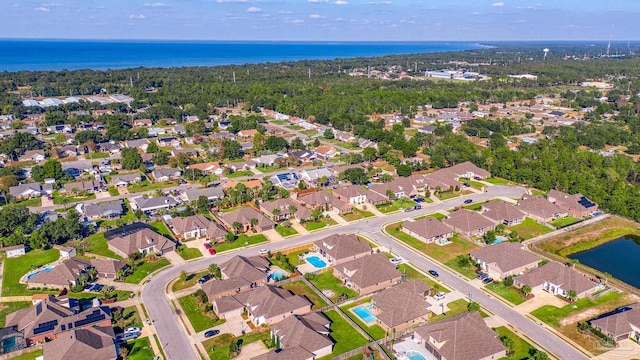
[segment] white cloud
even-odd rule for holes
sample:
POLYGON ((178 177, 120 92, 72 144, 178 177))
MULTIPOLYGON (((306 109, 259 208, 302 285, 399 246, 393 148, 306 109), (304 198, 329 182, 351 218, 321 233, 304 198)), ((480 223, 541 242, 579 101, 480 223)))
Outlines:
POLYGON ((312 19, 321 19, 325 18, 324 16, 317 14, 312 14, 308 16, 312 19))
POLYGON ((493 5, 491 6, 496 7, 502 7, 506 4, 503 2, 495 2, 491 4, 493 5))
POLYGON ((258 13, 262 11, 262 9, 258 7, 252 7, 254 6, 250 7, 246 10, 246 12, 253 13, 258 13))
POLYGON ((305 23, 303 19, 292 19, 294 20, 289 20, 285 21, 285 22, 293 24, 297 24, 297 25, 305 23))
POLYGON ((42 6, 34 8, 35 11, 44 12, 50 12, 50 9, 46 7, 42 6))
POLYGON ((145 19, 146 17, 145 15, 141 14, 137 15, 131 15, 130 14, 129 19, 145 19))
POLYGON ((336 5, 346 5, 350 3, 347 1, 342 0, 338 0, 333 3, 336 5))
POLYGON ((514 20, 513 23, 527 23, 527 20, 521 19, 517 19, 519 20, 514 20))
POLYGON ((282 10, 277 12, 279 13, 277 14, 292 14, 293 12, 294 11, 286 10, 282 10))
POLYGON ((170 6, 166 3, 160 2, 154 2, 152 3, 145 3, 144 5, 145 7, 160 8, 166 7, 170 6))
POLYGON ((216 0, 217 3, 244 3, 248 2, 248 0, 216 0))

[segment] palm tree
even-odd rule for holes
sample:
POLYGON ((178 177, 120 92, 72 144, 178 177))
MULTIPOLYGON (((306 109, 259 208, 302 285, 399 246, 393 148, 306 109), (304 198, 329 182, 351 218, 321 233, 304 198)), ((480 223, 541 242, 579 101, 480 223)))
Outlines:
POLYGON ((218 264, 213 263, 209 265, 208 270, 209 274, 210 274, 219 279, 221 278, 221 270, 218 264))
POLYGON ((256 218, 252 218, 251 217, 250 222, 252 226, 252 230, 256 231, 255 230, 255 229, 258 224, 259 220, 256 218))
POLYGON ((272 211, 273 217, 275 221, 277 219, 279 214, 281 213, 280 209, 276 208, 275 207, 272 211))
POLYGON ((568 298, 569 298, 571 302, 575 302, 575 301, 577 297, 577 292, 574 290, 569 290, 568 293, 568 298))
POLYGON ((242 231, 243 227, 243 225, 239 222, 236 221, 232 223, 232 228, 236 234, 240 233, 242 231))
POLYGON ((294 205, 292 204, 288 206, 288 210, 292 213, 290 214, 295 214, 297 211, 297 207, 294 205))
POLYGON ((93 281, 93 280, 97 279, 98 273, 96 269, 92 267, 87 270, 87 274, 89 281, 93 281))

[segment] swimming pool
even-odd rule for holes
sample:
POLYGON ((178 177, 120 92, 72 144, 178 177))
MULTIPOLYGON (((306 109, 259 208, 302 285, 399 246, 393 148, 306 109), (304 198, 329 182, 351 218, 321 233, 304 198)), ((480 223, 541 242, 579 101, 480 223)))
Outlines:
POLYGON ((321 268, 325 268, 327 265, 324 261, 317 256, 313 255, 315 256, 308 256, 306 259, 308 262, 316 268, 321 269, 321 268))
POLYGON ((34 272, 28 275, 27 276, 27 280, 29 280, 31 279, 39 273, 44 272, 49 272, 55 267, 50 266, 45 268, 44 268, 40 270, 34 272))
POLYGON ((421 353, 414 351, 409 351, 408 353, 407 351, 407 356, 408 356, 410 360, 426 360, 426 359, 421 353))
POLYGON ((501 243, 507 240, 506 239, 506 238, 502 236, 497 236, 495 240, 491 243, 494 245, 501 243))
POLYGON ((370 323, 375 321, 378 318, 365 307, 363 306, 359 306, 355 308, 354 307, 353 311, 356 315, 366 323, 370 323))
POLYGON ((286 275, 283 271, 279 270, 275 270, 272 274, 271 272, 270 278, 274 280, 275 281, 283 280, 286 276, 286 275))

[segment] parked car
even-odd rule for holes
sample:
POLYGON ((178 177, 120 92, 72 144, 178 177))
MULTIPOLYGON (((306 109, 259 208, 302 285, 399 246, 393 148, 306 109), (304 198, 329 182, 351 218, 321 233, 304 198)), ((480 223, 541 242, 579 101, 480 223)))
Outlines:
POLYGON ((404 261, 400 258, 396 257, 397 258, 391 258, 390 261, 392 264, 397 265, 401 264, 404 261))
POLYGON ((409 207, 409 208, 404 209, 404 212, 410 212, 414 210, 414 209, 413 207, 409 207))
POLYGON ((429 270, 428 273, 434 277, 439 277, 439 275, 437 271, 433 270, 429 270))
POLYGON ((208 250, 211 255, 215 255, 216 253, 215 249, 211 248, 208 249, 208 250))
POLYGON ((219 334, 220 332, 220 331, 216 329, 214 330, 209 330, 204 333, 205 338, 207 338, 215 336, 219 334))
POLYGON ((465 183, 462 184, 464 188, 465 187, 470 187, 471 185, 470 184, 465 182, 465 183))
POLYGON ((488 277, 483 280, 481 281, 485 284, 488 284, 493 282, 495 280, 490 277, 488 277))
POLYGON ((116 341, 119 342, 126 342, 126 341, 138 338, 141 334, 140 332, 127 332, 120 334, 116 335, 116 341))
POLYGON ((414 209, 417 210, 421 209, 423 207, 419 204, 418 204, 414 206, 414 209))
POLYGON ((210 249, 211 247, 211 246, 207 241, 206 243, 205 241, 204 246, 206 249, 210 249))
POLYGON ((440 292, 438 293, 433 296, 435 300, 440 301, 445 299, 445 294, 444 292, 440 292))
POLYGON ((142 329, 139 327, 128 327, 130 328, 126 328, 124 332, 127 333, 135 332, 140 333, 142 329))
POLYGON ((269 250, 267 249, 260 249, 259 252, 260 255, 265 255, 269 253, 269 250))
POLYGON ((471 199, 467 199, 463 202, 466 204, 469 204, 473 202, 473 200, 471 199))
POLYGON ((418 203, 425 202, 425 199, 417 197, 418 198, 413 199, 414 201, 418 203))
POLYGON ((203 284, 210 280, 213 276, 214 275, 208 274, 207 274, 198 279, 197 283, 199 284, 203 284))
POLYGON ((489 278, 488 274, 484 273, 480 273, 477 275, 477 279, 482 280, 486 279, 488 276, 489 278))

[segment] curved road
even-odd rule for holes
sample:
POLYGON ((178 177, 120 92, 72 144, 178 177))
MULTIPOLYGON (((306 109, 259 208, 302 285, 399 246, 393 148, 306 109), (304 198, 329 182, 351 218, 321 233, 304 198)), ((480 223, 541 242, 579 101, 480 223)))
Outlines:
MULTIPOLYGON (((362 232, 387 247, 393 246, 394 252, 422 269, 435 269, 439 271, 444 282, 451 287, 460 291, 464 294, 471 294, 473 299, 520 330, 546 349, 563 359, 583 359, 587 358, 569 345, 547 332, 543 328, 519 314, 498 300, 491 298, 472 285, 438 266, 431 261, 413 252, 400 243, 380 233, 380 228, 385 224, 452 208, 463 204, 464 199, 473 199, 475 203, 497 197, 518 198, 526 191, 522 187, 490 186, 486 193, 475 194, 432 204, 423 204, 423 209, 407 213, 402 212, 343 225, 277 242, 267 245, 272 252, 317 240, 336 233, 353 233, 362 232)), ((184 330, 173 308, 165 294, 165 289, 168 283, 179 275, 181 271, 194 272, 207 267, 212 262, 221 263, 236 255, 252 256, 257 254, 256 248, 242 249, 212 258, 208 258, 169 268, 155 275, 143 289, 142 299, 154 324, 167 358, 173 360, 189 360, 200 359, 184 330)))

